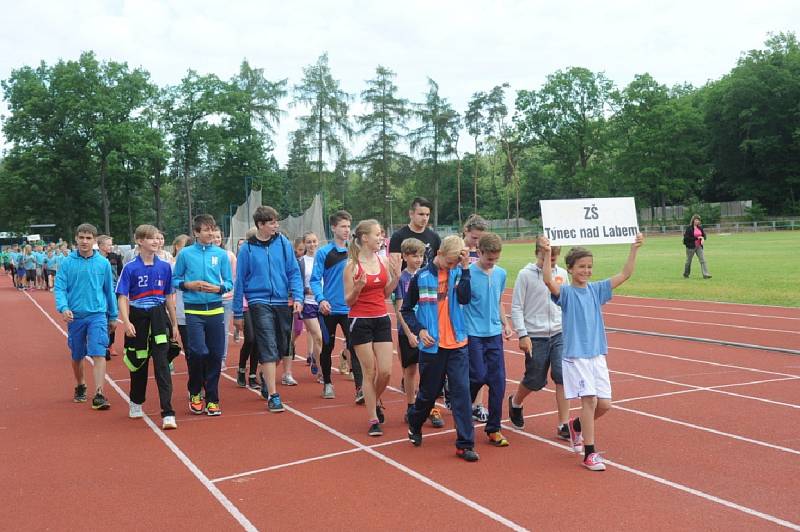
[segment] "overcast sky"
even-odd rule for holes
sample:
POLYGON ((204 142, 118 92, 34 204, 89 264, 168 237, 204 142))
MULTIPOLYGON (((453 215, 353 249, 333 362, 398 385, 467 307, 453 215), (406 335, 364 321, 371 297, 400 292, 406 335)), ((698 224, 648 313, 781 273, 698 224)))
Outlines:
MULTIPOLYGON (((359 94, 379 63, 396 71, 400 95, 414 101, 422 100, 428 76, 439 83, 441 93, 462 113, 471 94, 508 81, 513 89, 538 89, 549 73, 575 65, 603 72, 619 86, 626 85, 636 73, 650 72, 659 82, 669 85, 686 82, 699 86, 730 71, 742 51, 761 47, 769 32, 797 31, 800 26, 800 0, 659 1, 472 1, 403 0, 399 1, 287 1, 47 0, 31 2, 0 0, 0 78, 5 79, 15 67, 78 57, 81 51, 94 50, 100 59, 112 59, 148 69, 157 85, 176 84, 189 68, 229 79, 245 57, 271 80, 288 78, 290 87, 300 81, 303 67, 316 61, 320 54, 327 50, 333 75, 347 92, 359 94)), ((295 128, 296 109, 291 109, 278 130, 276 157, 285 164, 288 132, 295 128)), ((465 140, 460 149, 472 149, 465 140)))

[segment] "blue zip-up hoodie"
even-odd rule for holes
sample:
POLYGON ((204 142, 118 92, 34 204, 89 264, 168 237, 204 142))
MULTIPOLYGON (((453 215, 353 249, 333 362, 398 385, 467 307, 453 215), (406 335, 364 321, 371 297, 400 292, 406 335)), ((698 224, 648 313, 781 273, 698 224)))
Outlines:
POLYGON ((54 289, 56 308, 59 313, 70 310, 75 318, 82 318, 92 314, 102 313, 106 315, 109 321, 115 321, 118 315, 117 302, 113 284, 113 275, 110 264, 96 249, 89 258, 85 258, 76 250, 65 257, 59 268, 55 278, 54 289))
MULTIPOLYGON (((427 267, 418 271, 411 281, 401 309, 402 316, 413 333, 417 335, 422 329, 426 329, 428 333, 436 342, 430 347, 426 347, 420 340, 419 347, 420 352, 433 353, 438 353, 439 332, 438 327, 438 276, 439 270, 432 260, 427 267)), ((467 339, 466 325, 461 306, 469 303, 471 294, 470 277, 470 270, 457 267, 449 271, 448 286, 448 297, 449 313, 456 339, 460 342, 467 339)))
POLYGON ((237 259, 237 275, 233 299, 233 314, 236 319, 243 317, 243 296, 247 298, 249 304, 288 305, 290 294, 294 301, 303 302, 303 284, 298 263, 295 257, 291 242, 283 235, 277 233, 267 241, 262 241, 254 236, 241 246, 237 259))
POLYGON ((212 244, 202 244, 197 242, 183 249, 178 255, 173 273, 172 282, 173 287, 182 290, 185 304, 198 304, 221 303, 223 293, 232 290, 232 273, 229 259, 225 250, 212 244), (189 290, 185 289, 184 282, 205 281, 212 284, 222 286, 222 293, 212 293, 189 290))
POLYGON ((345 300, 343 280, 343 274, 347 259, 347 248, 336 246, 335 241, 331 241, 317 251, 310 280, 310 287, 318 304, 325 300, 329 302, 332 314, 348 314, 350 309, 345 300))

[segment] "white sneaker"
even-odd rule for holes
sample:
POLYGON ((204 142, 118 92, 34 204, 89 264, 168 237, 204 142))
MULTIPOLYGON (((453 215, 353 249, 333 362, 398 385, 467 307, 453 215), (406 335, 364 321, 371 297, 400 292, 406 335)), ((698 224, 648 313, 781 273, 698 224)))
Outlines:
POLYGON ((162 421, 162 429, 164 430, 177 429, 177 425, 176 421, 175 416, 165 416, 162 421))
POLYGON ((134 419, 143 418, 144 415, 142 405, 137 404, 130 401, 129 410, 129 418, 134 419))
POLYGON ((323 385, 323 389, 322 398, 327 399, 333 399, 335 398, 335 394, 334 390, 333 385, 329 383, 330 384, 325 384, 323 385))
POLYGON ((298 382, 294 379, 292 375, 288 374, 284 374, 281 380, 281 384, 288 386, 294 386, 298 385, 298 382))

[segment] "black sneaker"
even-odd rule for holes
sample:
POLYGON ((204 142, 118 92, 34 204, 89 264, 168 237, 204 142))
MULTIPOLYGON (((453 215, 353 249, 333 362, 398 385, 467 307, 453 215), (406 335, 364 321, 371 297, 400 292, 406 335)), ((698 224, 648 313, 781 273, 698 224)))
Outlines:
MULTIPOLYGON (((518 428, 523 428, 525 423, 523 413, 523 407, 516 408, 512 406, 513 398, 512 396, 509 396, 508 401, 508 406, 509 418, 513 425, 514 425, 518 428)), ((570 439, 569 438, 568 434, 566 439, 570 439)))
POLYGON ((246 387, 247 383, 246 382, 246 374, 244 370, 240 369, 237 372, 237 385, 242 388, 246 387))
POLYGON ((95 394, 92 403, 92 408, 96 410, 107 410, 110 408, 110 404, 106 398, 99 392, 95 394))
POLYGON ((568 425, 564 424, 559 427, 557 434, 558 438, 562 440, 569 441, 571 440, 568 425))
POLYGON ((251 374, 248 378, 248 387, 252 389, 259 389, 260 385, 255 374, 251 374))
POLYGON ((415 432, 409 427, 408 433, 408 437, 410 442, 416 447, 421 446, 422 440, 422 432, 415 432))
POLYGON ((460 448, 456 450, 456 455, 461 458, 468 462, 475 462, 479 460, 479 455, 471 448, 466 448, 462 449, 460 448))
POLYGON ((354 402, 357 404, 362 405, 365 403, 365 399, 363 390, 360 387, 356 389, 354 402))
POLYGON ((378 436, 382 436, 383 434, 382 427, 381 429, 380 423, 372 423, 369 428, 368 433, 369 436, 377 437, 378 436))
POLYGON ((77 403, 82 403, 87 401, 87 389, 85 384, 80 384, 75 387, 73 401, 77 403))
POLYGON ((385 422, 384 409, 382 404, 377 404, 376 407, 376 416, 378 420, 381 424, 385 422))

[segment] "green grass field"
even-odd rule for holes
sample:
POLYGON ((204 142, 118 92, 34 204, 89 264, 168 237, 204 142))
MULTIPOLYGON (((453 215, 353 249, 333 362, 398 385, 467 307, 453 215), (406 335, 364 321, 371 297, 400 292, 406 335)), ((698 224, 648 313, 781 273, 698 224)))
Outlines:
MULTIPOLYGON (((800 307, 800 281, 793 269, 800 261, 800 232, 762 232, 764 233, 710 234, 705 247, 705 256, 712 279, 706 280, 701 278, 699 263, 694 259, 691 279, 682 278, 685 252, 680 235, 649 237, 640 251, 633 277, 617 290, 619 294, 680 299, 691 299, 800 307)), ((591 246, 594 256, 594 280, 603 279, 618 272, 622 267, 629 251, 629 245, 591 246)), ((509 243, 504 245, 500 263, 509 273, 508 286, 512 286, 519 270, 534 259, 534 244, 509 243)), ((564 266, 565 247, 558 263, 564 266)))

